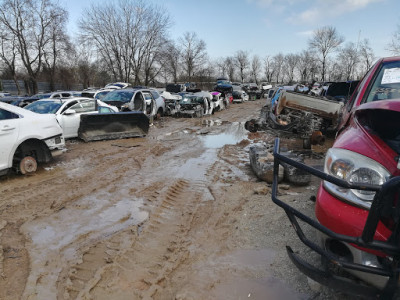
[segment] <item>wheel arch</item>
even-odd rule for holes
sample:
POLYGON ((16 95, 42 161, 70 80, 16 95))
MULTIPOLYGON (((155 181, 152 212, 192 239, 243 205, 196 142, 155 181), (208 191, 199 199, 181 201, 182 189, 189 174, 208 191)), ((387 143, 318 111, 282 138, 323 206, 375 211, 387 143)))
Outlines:
POLYGON ((26 140, 25 140, 18 145, 15 150, 12 156, 12 160, 15 161, 21 160, 24 156, 33 156, 37 161, 41 163, 50 161, 52 157, 51 153, 48 147, 45 142, 39 139, 35 138, 31 138, 26 140))

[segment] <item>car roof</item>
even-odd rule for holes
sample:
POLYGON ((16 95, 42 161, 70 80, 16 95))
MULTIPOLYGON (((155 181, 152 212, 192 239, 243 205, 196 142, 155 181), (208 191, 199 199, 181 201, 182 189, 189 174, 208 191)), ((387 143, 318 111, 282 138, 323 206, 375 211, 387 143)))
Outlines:
POLYGON ((80 101, 91 100, 95 100, 94 98, 84 97, 75 97, 71 98, 46 98, 35 101, 38 102, 52 102, 67 103, 73 101, 80 101))

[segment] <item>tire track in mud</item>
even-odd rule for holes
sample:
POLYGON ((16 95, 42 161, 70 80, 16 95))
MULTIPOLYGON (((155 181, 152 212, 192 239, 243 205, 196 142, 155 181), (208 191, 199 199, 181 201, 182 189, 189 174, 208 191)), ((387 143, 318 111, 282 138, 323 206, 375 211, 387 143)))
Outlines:
MULTIPOLYGON (((102 157, 98 158, 99 164, 94 165, 88 169, 83 173, 71 178, 66 177, 64 173, 58 174, 54 177, 38 182, 33 185, 29 183, 26 186, 22 185, 14 192, 14 190, 4 196, 4 198, 11 200, 11 207, 18 207, 20 216, 26 213, 31 215, 32 209, 42 216, 45 211, 47 212, 62 209, 64 205, 77 200, 102 188, 108 188, 111 193, 113 185, 126 175, 126 173, 131 171, 138 172, 141 168, 139 161, 134 157, 111 157, 106 158, 102 157), (48 202, 47 210, 43 211, 43 202, 48 202), (64 191, 61 196, 59 191, 64 191), (20 206, 23 206, 22 210, 20 206), (37 211, 35 207, 38 207, 37 211)), ((4 209, 10 212, 10 202, 4 201, 0 206, 0 212, 4 209)), ((116 156, 123 151, 116 151, 111 155, 116 156)), ((88 164, 83 164, 82 168, 86 168, 88 164)), ((88 158, 89 164, 92 159, 88 158)))
MULTIPOLYGON (((69 299, 106 298, 123 297, 123 295, 140 299, 154 297, 158 291, 164 289, 169 275, 185 261, 189 254, 190 241, 185 237, 190 230, 196 210, 203 198, 201 191, 203 185, 192 184, 186 180, 178 179, 172 185, 168 187, 158 204, 156 199, 160 194, 156 191, 147 199, 153 208, 148 221, 141 226, 132 230, 138 233, 132 240, 132 246, 127 248, 123 251, 116 251, 114 257, 109 258, 109 265, 104 262, 93 263, 90 258, 96 257, 96 253, 103 250, 105 245, 96 245, 89 250, 92 254, 86 253, 83 257, 81 263, 71 268, 70 275, 66 281, 70 283, 65 287, 61 287, 59 294, 68 295, 69 299), (97 266, 96 268, 88 270, 89 266, 97 266)), ((115 245, 117 249, 125 248, 115 245)), ((98 261, 102 255, 97 255, 98 261)))
MULTIPOLYGON (((26 237, 20 233, 19 226, 28 220, 42 217, 53 213, 62 209, 68 204, 97 191, 102 190, 112 193, 118 181, 128 174, 133 174, 140 170, 141 166, 136 155, 126 155, 123 149, 116 148, 111 151, 106 151, 100 155, 98 151, 94 151, 84 160, 79 160, 84 171, 71 178, 67 177, 64 172, 50 172, 46 174, 44 179, 40 180, 28 178, 25 180, 18 178, 11 180, 13 184, 9 185, 1 185, 2 199, 0 203, 0 212, 3 217, 2 219, 11 222, 11 226, 7 226, 8 236, 21 236, 20 241, 14 247, 26 249, 26 237), (98 164, 92 162, 95 157, 98 164), (18 220, 18 226, 12 225, 18 220)), ((19 290, 14 287, 16 282, 26 282, 29 272, 29 252, 24 255, 16 257, 4 256, 2 262, 3 268, 3 272, 8 278, 1 283, 2 290, 7 291, 13 290, 15 294, 22 295, 23 290, 19 290), (16 264, 20 266, 19 269, 26 269, 26 271, 14 272, 16 264), (21 279, 21 274, 25 277, 21 279)), ((38 280, 40 285, 40 276, 38 280)))

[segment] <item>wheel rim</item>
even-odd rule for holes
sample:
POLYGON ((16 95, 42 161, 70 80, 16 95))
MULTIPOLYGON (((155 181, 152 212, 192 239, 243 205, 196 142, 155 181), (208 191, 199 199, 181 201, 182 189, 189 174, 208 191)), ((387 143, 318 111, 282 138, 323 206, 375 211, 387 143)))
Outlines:
POLYGON ((27 174, 35 172, 37 169, 37 164, 36 160, 32 157, 30 156, 26 156, 28 157, 25 157, 21 160, 19 165, 20 169, 20 172, 23 174, 27 174))

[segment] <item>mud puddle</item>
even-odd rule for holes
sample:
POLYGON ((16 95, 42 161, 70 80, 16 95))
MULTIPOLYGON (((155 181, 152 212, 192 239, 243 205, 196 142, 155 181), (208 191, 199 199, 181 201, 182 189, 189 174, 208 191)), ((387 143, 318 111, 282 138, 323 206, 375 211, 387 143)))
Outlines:
POLYGON ((244 127, 244 123, 236 122, 228 126, 227 129, 220 133, 210 133, 204 136, 200 137, 206 148, 221 148, 226 145, 234 145, 238 143, 247 138, 248 132, 244 127))
POLYGON ((180 294, 190 297, 191 292, 195 291, 205 298, 210 299, 230 299, 234 300, 241 299, 298 299, 298 295, 288 289, 283 282, 275 278, 266 271, 273 262, 276 254, 272 249, 260 249, 258 250, 239 250, 232 252, 220 257, 212 257, 206 262, 202 261, 200 266, 192 268, 197 271, 192 275, 196 279, 188 281, 193 282, 193 286, 186 287, 180 294), (204 282, 214 282, 214 284, 206 289, 200 285, 204 282), (254 280, 255 275, 258 279, 254 280))
POLYGON ((148 213, 141 210, 143 203, 141 199, 131 199, 123 198, 116 200, 116 196, 108 193, 97 193, 83 198, 70 207, 63 208, 59 212, 47 217, 40 218, 27 222, 21 227, 21 231, 29 238, 32 244, 29 248, 29 253, 31 261, 31 272, 26 285, 25 293, 26 299, 33 296, 37 299, 57 299, 56 284, 59 274, 64 266, 69 263, 78 261, 83 249, 91 245, 94 241, 104 239, 113 234, 134 225, 140 224, 148 218, 148 213))

